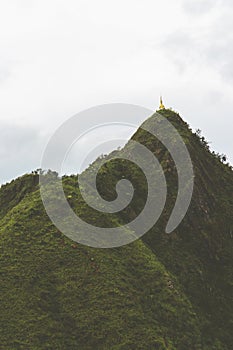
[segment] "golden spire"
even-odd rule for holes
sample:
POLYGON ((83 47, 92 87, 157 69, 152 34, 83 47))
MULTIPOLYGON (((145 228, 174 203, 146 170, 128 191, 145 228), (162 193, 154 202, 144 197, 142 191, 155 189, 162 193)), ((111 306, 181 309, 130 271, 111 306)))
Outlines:
POLYGON ((163 103, 162 96, 160 96, 160 104, 159 108, 160 110, 165 109, 165 107, 163 103))

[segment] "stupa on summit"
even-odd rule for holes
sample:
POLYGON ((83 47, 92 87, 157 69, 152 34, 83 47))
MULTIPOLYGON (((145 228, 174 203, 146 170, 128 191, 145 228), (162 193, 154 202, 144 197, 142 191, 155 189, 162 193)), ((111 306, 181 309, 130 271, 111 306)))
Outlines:
POLYGON ((159 109, 161 110, 165 109, 165 105, 164 107, 162 96, 160 96, 160 104, 159 109))

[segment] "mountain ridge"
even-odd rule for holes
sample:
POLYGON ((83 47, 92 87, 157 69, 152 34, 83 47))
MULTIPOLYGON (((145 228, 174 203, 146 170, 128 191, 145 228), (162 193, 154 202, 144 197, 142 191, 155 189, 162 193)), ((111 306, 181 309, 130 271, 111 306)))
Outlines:
MULTIPOLYGON (((141 128, 131 138, 143 144, 155 154, 163 168, 168 186, 168 197, 165 209, 158 223, 141 239, 127 246, 108 250, 88 248, 70 240, 55 228, 47 217, 41 201, 38 184, 39 176, 36 172, 26 175, 0 188, 0 230, 2 250, 1 266, 4 283, 2 318, 3 346, 7 349, 176 349, 231 350, 232 306, 231 296, 233 291, 232 274, 232 209, 233 180, 231 167, 223 164, 219 156, 210 152, 206 141, 197 134, 192 133, 187 124, 173 110, 160 111, 179 131, 189 151, 193 164, 195 178, 193 198, 187 214, 180 226, 170 235, 165 234, 164 229, 177 196, 177 177, 175 165, 164 146, 141 128)), ((142 173, 134 165, 117 161, 108 163, 101 168, 97 184, 98 190, 107 201, 115 197, 115 184, 121 178, 129 178, 138 189, 132 205, 118 214, 97 216, 81 199, 77 175, 63 177, 64 190, 74 211, 88 221, 101 225, 122 224, 133 219, 144 208, 146 184, 142 173)), ((107 160, 107 156, 93 163, 84 173, 86 177, 92 168, 107 160)), ((127 143, 123 150, 115 151, 119 154, 129 151, 127 143)), ((153 123, 154 115, 145 123, 153 123)))

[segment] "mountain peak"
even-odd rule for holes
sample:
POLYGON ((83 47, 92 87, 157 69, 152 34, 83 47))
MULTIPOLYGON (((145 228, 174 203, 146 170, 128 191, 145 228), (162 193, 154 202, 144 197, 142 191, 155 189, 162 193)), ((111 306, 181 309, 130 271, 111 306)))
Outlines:
MULTIPOLYGON (((1 337, 2 347, 8 349, 158 349, 232 350, 232 321, 233 221, 232 217, 233 201, 233 173, 231 168, 222 162, 219 156, 209 150, 207 142, 198 133, 194 133, 176 112, 169 109, 160 109, 159 113, 168 119, 179 132, 190 154, 194 171, 194 189, 191 204, 184 220, 171 234, 166 234, 164 230, 177 196, 178 180, 176 165, 165 147, 142 127, 133 135, 132 140, 143 145, 153 153, 161 164, 167 184, 167 198, 165 207, 160 219, 142 238, 126 246, 112 249, 94 249, 70 240, 52 224, 45 211, 40 196, 37 173, 26 175, 0 188, 0 236, 2 248, 1 265, 3 279, 1 316, 3 320, 1 337)), ((63 176, 63 186, 67 199, 74 212, 84 220, 98 227, 114 227, 126 224, 138 216, 145 206, 147 195, 147 185, 144 173, 134 164, 121 159, 121 155, 132 152, 130 142, 121 150, 116 152, 119 158, 108 162, 108 156, 94 162, 82 175, 63 176), (78 181, 80 176, 88 177, 100 161, 102 165, 97 178, 97 186, 100 196, 111 202, 116 196, 116 183, 122 178, 130 180, 135 189, 132 203, 120 212, 111 214, 99 213, 85 203, 81 195, 78 181)), ((153 128, 158 114, 154 114, 146 122, 153 128)), ((154 171, 149 163, 148 171, 154 171)))

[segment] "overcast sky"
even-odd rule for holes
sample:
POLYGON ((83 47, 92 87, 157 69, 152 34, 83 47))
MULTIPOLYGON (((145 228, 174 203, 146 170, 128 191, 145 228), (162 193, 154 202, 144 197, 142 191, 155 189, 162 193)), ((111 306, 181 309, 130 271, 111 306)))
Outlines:
MULTIPOLYGON (((49 137, 61 123, 71 116, 86 108, 105 103, 119 102, 136 104, 155 110, 158 106, 159 94, 163 93, 165 105, 179 111, 184 120, 188 122, 193 129, 200 129, 215 151, 226 154, 230 162, 233 163, 233 139, 232 135, 233 117, 233 2, 229 0, 116 0, 0 0, 0 184, 39 167, 42 154, 49 137)), ((91 141, 83 142, 84 149, 96 140, 94 134, 91 141)))

